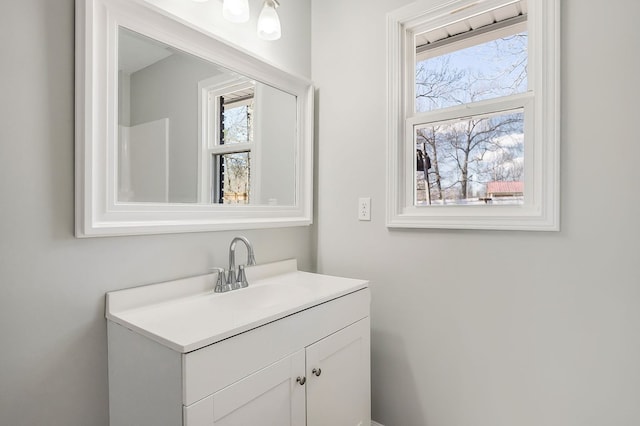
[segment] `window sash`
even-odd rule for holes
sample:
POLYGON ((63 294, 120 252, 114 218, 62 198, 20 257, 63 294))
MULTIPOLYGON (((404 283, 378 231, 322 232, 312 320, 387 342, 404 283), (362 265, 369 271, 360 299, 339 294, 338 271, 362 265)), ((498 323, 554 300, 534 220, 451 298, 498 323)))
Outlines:
MULTIPOLYGON (((496 99, 487 100, 423 113, 405 120, 404 163, 413 167, 405 167, 404 184, 404 195, 406 211, 418 211, 431 208, 441 209, 446 206, 416 206, 414 193, 416 161, 415 153, 416 135, 416 128, 426 126, 435 123, 443 123, 460 121, 503 113, 523 111, 524 115, 524 206, 531 206, 533 202, 534 174, 535 167, 534 158, 536 147, 530 142, 533 138, 533 131, 532 127, 534 98, 533 93, 529 92, 496 99)), ((496 206, 482 206, 479 208, 492 208, 496 206)), ((459 206, 463 208, 469 208, 472 206, 459 206)))
POLYGON ((527 92, 465 104, 420 113, 416 113, 405 120, 408 127, 411 126, 436 122, 449 121, 471 117, 497 113, 503 111, 507 111, 519 108, 523 108, 533 100, 535 94, 531 91, 527 92))
MULTIPOLYGON (((206 124, 208 131, 206 134, 208 148, 214 148, 220 145, 220 117, 221 113, 220 108, 220 98, 226 94, 244 90, 254 87, 254 83, 245 81, 240 82, 236 82, 232 84, 228 83, 215 87, 205 88, 206 94, 206 124)), ((228 102, 228 106, 233 107, 242 105, 245 100, 241 100, 228 102)))

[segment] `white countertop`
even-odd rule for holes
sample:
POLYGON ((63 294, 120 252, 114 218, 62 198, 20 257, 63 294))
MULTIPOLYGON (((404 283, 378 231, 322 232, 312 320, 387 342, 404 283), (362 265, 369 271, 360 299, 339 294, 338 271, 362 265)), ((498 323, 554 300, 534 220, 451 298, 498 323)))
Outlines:
POLYGON ((106 318, 181 353, 187 353, 292 314, 367 287, 368 281, 337 277, 298 271, 295 259, 246 268, 249 287, 225 293, 213 293, 216 273, 158 284, 107 293, 106 318))

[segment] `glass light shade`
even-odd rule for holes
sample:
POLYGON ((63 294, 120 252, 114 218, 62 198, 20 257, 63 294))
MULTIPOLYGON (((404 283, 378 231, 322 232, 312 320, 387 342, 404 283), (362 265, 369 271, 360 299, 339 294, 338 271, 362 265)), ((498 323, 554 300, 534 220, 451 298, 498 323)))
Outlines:
POLYGON ((228 20, 232 22, 239 23, 247 22, 249 19, 249 9, 248 0, 224 0, 223 7, 223 17, 228 20))
POLYGON ((266 0, 259 16, 257 27, 258 36, 262 39, 267 40, 278 40, 281 36, 281 27, 279 17, 276 11, 274 2, 270 0, 266 0))

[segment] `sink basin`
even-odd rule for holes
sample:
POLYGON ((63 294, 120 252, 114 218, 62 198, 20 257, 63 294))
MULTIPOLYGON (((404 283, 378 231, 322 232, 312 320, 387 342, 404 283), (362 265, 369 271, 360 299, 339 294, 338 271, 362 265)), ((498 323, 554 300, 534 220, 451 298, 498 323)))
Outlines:
POLYGON ((291 300, 302 299, 306 298, 312 295, 313 291, 302 283, 298 285, 278 283, 277 281, 270 284, 256 285, 222 294, 217 297, 212 297, 212 303, 217 304, 221 308, 234 311, 240 311, 262 309, 269 309, 288 304, 291 300))
POLYGON ((195 350, 291 314, 362 289, 368 286, 368 281, 329 276, 298 271, 295 259, 264 265, 260 265, 246 268, 249 287, 224 293, 213 293, 215 275, 211 274, 107 293, 106 318, 146 336, 177 351, 184 353, 195 350))

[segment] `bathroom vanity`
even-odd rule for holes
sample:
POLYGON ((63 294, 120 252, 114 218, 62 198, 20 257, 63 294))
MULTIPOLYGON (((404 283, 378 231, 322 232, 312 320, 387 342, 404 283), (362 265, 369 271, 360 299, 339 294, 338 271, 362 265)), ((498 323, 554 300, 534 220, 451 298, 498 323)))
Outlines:
POLYGON ((267 425, 370 425, 370 294, 367 281, 335 277, 298 271, 295 259, 246 268, 249 287, 225 293, 213 293, 216 278, 213 274, 108 293, 106 309, 108 332, 110 419, 111 426, 150 425, 156 426, 267 425))

